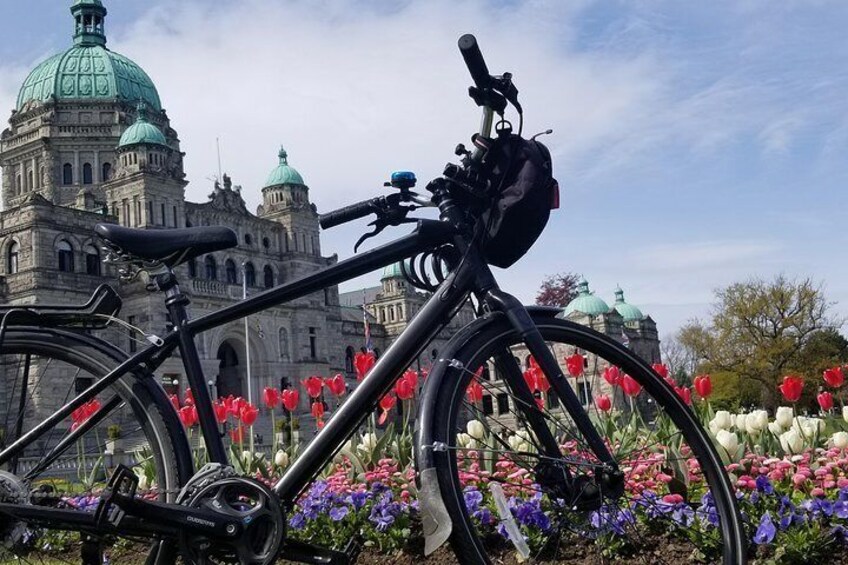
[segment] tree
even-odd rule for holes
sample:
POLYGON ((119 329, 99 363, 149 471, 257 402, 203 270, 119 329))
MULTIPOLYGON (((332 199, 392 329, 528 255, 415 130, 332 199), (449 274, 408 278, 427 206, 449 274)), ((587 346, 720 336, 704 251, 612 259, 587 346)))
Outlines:
MULTIPOLYGON (((781 274, 770 281, 758 279, 733 284, 716 292, 716 302, 708 325, 698 321, 691 322, 681 329, 679 336, 681 343, 695 352, 701 362, 703 370, 735 373, 742 381, 754 381, 760 385, 761 403, 771 409, 779 403, 778 381, 788 373, 800 373, 810 375, 809 359, 805 359, 804 350, 820 333, 840 326, 841 322, 828 315, 832 304, 826 301, 821 288, 810 279, 791 280, 781 274)), ((813 387, 807 386, 807 393, 812 392, 813 387)))
POLYGON ((545 306, 565 307, 577 294, 576 287, 579 280, 579 276, 573 273, 559 273, 551 276, 546 276, 542 283, 539 291, 536 297, 536 304, 545 306))
POLYGON ((685 341, 681 340, 681 331, 662 339, 660 347, 660 352, 663 363, 668 367, 670 375, 674 377, 675 381, 682 385, 690 385, 696 373, 698 362, 698 357, 697 352, 687 345, 685 341))

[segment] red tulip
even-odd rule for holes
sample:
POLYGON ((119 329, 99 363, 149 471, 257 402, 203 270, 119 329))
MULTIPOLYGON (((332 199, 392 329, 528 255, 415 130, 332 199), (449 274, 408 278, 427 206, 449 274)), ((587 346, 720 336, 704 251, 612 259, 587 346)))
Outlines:
POLYGON ((364 353, 360 352, 355 354, 354 359, 354 365, 357 375, 357 380, 362 380, 376 363, 376 358, 373 352, 369 352, 364 353))
POLYGON ((658 363, 654 363, 656 364, 652 364, 652 369, 664 379, 669 379, 669 372, 668 367, 664 364, 658 363))
POLYGON ((818 402, 822 410, 826 412, 832 409, 834 405, 833 397, 831 393, 827 391, 818 394, 817 397, 818 402))
POLYGON ((538 371, 532 367, 523 372, 524 377, 525 381, 531 392, 535 392, 539 390, 538 386, 537 375, 538 371))
POLYGON ((826 369, 823 373, 823 377, 826 383, 833 388, 837 388, 841 387, 844 382, 844 375, 842 367, 837 366, 829 369, 826 369))
POLYGON ((235 397, 229 396, 225 401, 227 407, 228 413, 238 419, 240 417, 241 409, 249 402, 242 397, 235 397))
POLYGON ((191 389, 190 387, 186 389, 185 394, 185 404, 187 405, 191 405, 191 406, 195 405, 195 400, 191 389))
POLYGON ((712 392, 712 388, 711 377, 709 374, 705 374, 696 376, 693 381, 694 387, 697 393, 702 399, 706 399, 710 396, 712 392))
POLYGON ((171 395, 168 395, 169 400, 174 408, 177 412, 180 408, 180 404, 178 396, 174 394, 169 394, 171 395))
POLYGON ((307 392, 308 396, 312 398, 316 398, 320 396, 323 385, 323 380, 318 376, 312 376, 303 381, 303 383, 307 392))
POLYGON ((403 377, 401 377, 395 384, 394 390, 397 396, 401 400, 407 400, 413 398, 415 390, 414 385, 410 384, 409 380, 403 377))
POLYGON ((245 435, 245 427, 240 424, 239 425, 229 430, 229 434, 232 442, 235 443, 240 443, 244 441, 245 435))
POLYGON ((299 391, 295 389, 287 389, 282 391, 281 395, 281 399, 282 403, 286 410, 290 412, 294 411, 297 407, 299 403, 299 391))
POLYGON ((689 387, 681 386, 675 386, 674 388, 677 393, 683 400, 687 405, 691 405, 691 391, 689 387))
POLYGON ((311 408, 311 415, 317 419, 321 419, 325 413, 324 402, 317 401, 312 403, 311 408))
POLYGON ((642 386, 629 375, 625 374, 621 379, 621 386, 625 393, 629 396, 634 397, 638 395, 642 390, 642 386))
POLYGON ((405 379, 414 390, 417 388, 418 382, 418 373, 413 370, 406 370, 401 378, 405 379))
POLYGON ((565 358, 566 367, 569 373, 573 377, 577 377, 583 374, 585 358, 581 355, 577 353, 565 358))
POLYGON ((346 384, 343 375, 337 374, 333 377, 325 380, 325 385, 327 389, 329 389, 332 394, 338 397, 343 395, 346 390, 346 384))
POLYGON ((538 370, 536 377, 536 384, 539 391, 546 393, 550 390, 551 386, 547 378, 541 370, 538 370))
POLYGON ((796 402, 800 399, 803 387, 803 381, 802 377, 789 375, 784 377, 783 383, 778 387, 784 398, 790 402, 796 402))
POLYGON ((280 393, 278 389, 271 387, 265 387, 263 391, 263 400, 267 408, 273 410, 279 405, 280 401, 280 393))
POLYGON ((239 416, 242 423, 248 426, 253 425, 257 418, 259 412, 258 408, 253 405, 247 402, 241 409, 239 416))
POLYGON ((386 421, 388 417, 389 411, 395 406, 397 399, 391 392, 382 397, 379 403, 382 412, 378 420, 378 424, 383 425, 386 421))
POLYGON ((179 417, 183 425, 187 428, 192 427, 197 424, 198 418, 196 407, 191 405, 187 405, 183 407, 178 411, 179 417))
POLYGON ((621 371, 615 366, 610 366, 604 370, 603 374, 603 378, 612 386, 620 386, 622 377, 621 376, 621 371))
POLYGON ((470 402, 474 403, 482 401, 483 395, 483 387, 476 379, 472 379, 471 383, 468 386, 466 393, 468 398, 470 402))
POLYGON ((213 408, 216 419, 219 424, 223 424, 227 421, 228 413, 226 405, 221 400, 213 402, 213 408))
POLYGON ((609 396, 605 394, 599 394, 596 399, 596 404, 597 408, 603 412, 607 412, 611 410, 612 404, 611 400, 609 396))

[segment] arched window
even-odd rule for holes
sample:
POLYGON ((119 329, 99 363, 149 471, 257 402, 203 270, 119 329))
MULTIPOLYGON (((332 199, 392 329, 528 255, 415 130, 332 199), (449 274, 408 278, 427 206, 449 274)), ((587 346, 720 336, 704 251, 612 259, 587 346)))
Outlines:
POLYGON ((248 262, 244 268, 245 272, 244 274, 247 286, 252 287, 256 287, 256 275, 254 266, 248 262))
POLYGON ((190 278, 196 278, 197 276, 197 266, 196 259, 191 259, 188 263, 188 269, 190 278))
POLYGON ((94 246, 88 245, 85 250, 86 273, 89 275, 93 275, 97 276, 101 275, 101 263, 99 254, 97 250, 94 246))
POLYGON ((355 353, 353 347, 348 346, 345 352, 345 371, 350 374, 354 373, 355 369, 354 364, 355 353))
POLYGON ((247 245, 252 245, 253 238, 252 238, 251 234, 245 234, 244 238, 246 246, 247 245))
POLYGON ((60 240, 57 247, 58 259, 58 267, 61 272, 74 272, 74 263, 73 248, 69 242, 65 240, 60 240))
POLYGON ((83 184, 93 184, 93 174, 92 165, 89 163, 85 163, 83 166, 83 184))
POLYGON ((73 185, 73 165, 69 163, 64 163, 62 170, 63 172, 62 177, 63 181, 63 185, 73 185))
POLYGON ((270 241, 268 237, 263 237, 262 240, 262 244, 265 249, 269 249, 270 247, 270 241))
POLYGON ((230 284, 237 284, 237 275, 235 263, 229 258, 225 263, 226 282, 230 284))
POLYGON ((205 259, 205 266, 206 278, 209 280, 217 280, 217 265, 215 260, 213 256, 207 255, 205 259))
POLYGON ((274 286, 274 277, 272 268, 268 264, 264 268, 264 286, 267 290, 274 286))
POLYGON ((9 247, 7 263, 7 274, 16 274, 19 269, 19 260, 20 246, 18 242, 14 241, 9 247))
POLYGON ((16 194, 21 194, 22 192, 22 177, 19 173, 15 178, 15 182, 16 194))
POLYGON ((104 182, 111 180, 112 172, 112 165, 109 163, 105 163, 102 165, 101 176, 101 180, 104 182))
POLYGON ((28 189, 32 191, 35 187, 35 183, 34 170, 30 169, 27 171, 28 185, 28 189))

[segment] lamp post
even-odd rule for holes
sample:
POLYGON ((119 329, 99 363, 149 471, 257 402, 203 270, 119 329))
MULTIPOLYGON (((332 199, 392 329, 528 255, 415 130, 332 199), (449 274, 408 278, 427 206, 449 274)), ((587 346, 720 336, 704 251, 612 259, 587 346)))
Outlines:
MULTIPOLYGON (((244 319, 246 366, 247 394, 248 400, 252 405, 252 393, 251 370, 250 357, 249 334, 249 319, 246 315, 244 319)), ((247 299, 247 287, 246 266, 246 262, 242 262, 243 286, 243 299, 247 299)))

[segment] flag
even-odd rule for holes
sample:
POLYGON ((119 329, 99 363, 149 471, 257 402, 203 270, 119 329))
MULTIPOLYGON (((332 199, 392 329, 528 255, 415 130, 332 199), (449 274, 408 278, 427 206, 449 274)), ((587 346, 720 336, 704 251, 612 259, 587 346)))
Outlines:
POLYGON ((366 306, 365 299, 365 295, 363 291, 363 318, 364 324, 365 346, 366 352, 373 352, 373 344, 371 338, 370 326, 368 318, 368 312, 366 306))

